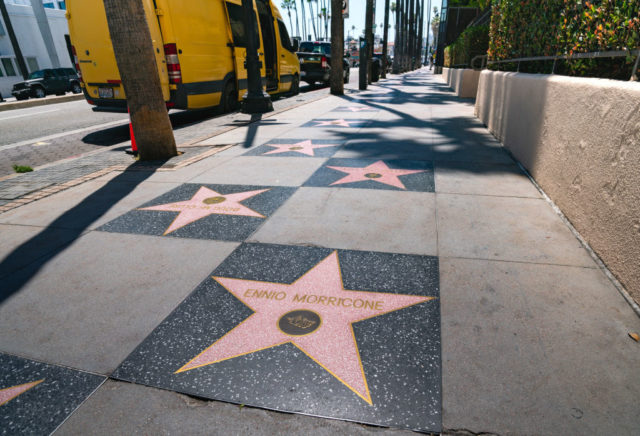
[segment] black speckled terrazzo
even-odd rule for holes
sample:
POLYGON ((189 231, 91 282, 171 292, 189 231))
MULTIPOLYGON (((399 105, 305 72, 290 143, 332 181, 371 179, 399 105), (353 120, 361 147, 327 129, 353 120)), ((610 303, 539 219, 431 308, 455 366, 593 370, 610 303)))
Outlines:
POLYGON ((50 434, 90 395, 98 388, 106 378, 84 372, 42 363, 0 353, 0 423, 0 435, 27 434, 50 434))
MULTIPOLYGON (((121 216, 100 227, 98 230, 108 232, 126 233, 201 239, 208 239, 232 241, 243 241, 262 225, 266 219, 272 214, 292 195, 296 188, 286 187, 280 187, 237 185, 184 184, 121 216), (191 200, 202 187, 214 191, 222 196, 253 191, 267 190, 240 201, 240 206, 233 207, 249 213, 254 212, 256 216, 232 215, 214 213, 194 220, 174 230, 171 226, 175 224, 180 214, 178 211, 140 210, 144 208, 191 200)), ((211 193, 210 198, 219 197, 211 193)))
POLYGON ((438 261, 436 257, 262 244, 242 244, 115 370, 114 378, 212 399, 282 411, 432 432, 441 431, 441 359, 438 261), (376 312, 371 317, 350 323, 345 320, 365 310, 376 312), (316 295, 343 296, 333 300, 316 295), (283 322, 294 326, 284 331, 283 322), (308 335, 300 334, 301 329, 308 329, 308 335))
POLYGON ((370 120, 364 119, 314 119, 300 126, 301 127, 310 127, 333 128, 339 129, 358 128, 363 127, 369 123, 370 123, 370 120))
POLYGON ((366 158, 331 158, 321 167, 305 182, 303 186, 372 189, 381 189, 401 191, 434 192, 435 188, 433 165, 431 161, 403 160, 385 160, 366 158), (355 173, 349 173, 350 169, 355 169, 355 173), (341 171, 335 168, 344 168, 341 171))
POLYGON ((342 145, 346 142, 346 139, 341 140, 297 139, 274 139, 264 144, 252 149, 243 155, 247 156, 288 157, 316 157, 327 158, 332 156, 338 149, 342 145))

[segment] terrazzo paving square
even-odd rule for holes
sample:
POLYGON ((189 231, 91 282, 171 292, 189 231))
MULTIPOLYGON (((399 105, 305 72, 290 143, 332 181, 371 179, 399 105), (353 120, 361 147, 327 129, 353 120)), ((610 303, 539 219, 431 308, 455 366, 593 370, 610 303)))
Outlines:
POLYGON ((379 109, 369 106, 357 104, 346 106, 339 106, 332 110, 334 112, 360 113, 363 112, 378 112, 379 109))
POLYGON ((402 160, 393 160, 333 158, 329 160, 306 181, 303 186, 326 187, 336 187, 409 191, 426 192, 434 192, 435 188, 433 166, 432 162, 426 161, 402 160))
POLYGON ((347 128, 358 128, 363 127, 368 124, 371 120, 363 119, 346 119, 343 118, 339 119, 317 119, 311 120, 299 127, 309 127, 314 128, 319 127, 340 128, 338 129, 347 128))
POLYGON ((90 395, 103 383, 104 377, 62 367, 50 365, 0 353, 0 415, 0 434, 50 434, 90 395))
POLYGON ((254 156, 307 157, 321 157, 326 158, 331 157, 346 140, 297 139, 287 138, 275 139, 250 150, 243 155, 248 156, 254 156))
POLYGON ((275 410, 439 433, 441 427, 441 393, 439 284, 438 261, 436 257, 283 245, 242 244, 119 366, 112 376, 118 379, 207 398, 275 410))
POLYGON ((169 192, 115 219, 99 228, 99 231, 201 239, 208 239, 232 241, 241 241, 245 239, 263 224, 265 220, 293 194, 296 188, 255 186, 184 184, 169 192))

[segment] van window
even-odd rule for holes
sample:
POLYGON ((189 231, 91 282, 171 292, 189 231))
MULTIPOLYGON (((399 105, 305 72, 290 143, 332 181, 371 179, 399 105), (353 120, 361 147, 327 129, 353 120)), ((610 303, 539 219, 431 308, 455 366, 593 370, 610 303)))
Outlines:
MULTIPOLYGON (((233 44, 237 47, 247 47, 247 42, 244 24, 244 14, 243 7, 232 3, 226 3, 233 39, 233 44)), ((256 37, 255 43, 257 48, 260 48, 259 33, 257 22, 254 20, 255 33, 256 37)))
POLYGON ((278 21, 277 19, 278 25, 281 43, 283 47, 289 51, 293 51, 293 48, 291 42, 286 26, 282 21, 278 19, 278 21))

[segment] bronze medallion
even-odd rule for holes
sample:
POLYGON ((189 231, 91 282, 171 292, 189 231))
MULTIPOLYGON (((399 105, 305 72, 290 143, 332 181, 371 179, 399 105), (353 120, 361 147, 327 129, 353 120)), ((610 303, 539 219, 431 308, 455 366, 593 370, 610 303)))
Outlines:
POLYGON ((295 147, 290 147, 289 150, 295 151, 299 150, 301 150, 304 148, 299 146, 293 146, 295 147))
POLYGON ((321 319, 318 314, 309 310, 294 310, 282 315, 278 321, 278 327, 284 334, 295 336, 303 336, 311 333, 317 330, 321 324, 321 319))
POLYGON ((208 204, 218 204, 223 202, 226 201, 226 198, 222 196, 217 196, 213 197, 210 197, 203 200, 203 203, 208 204))
POLYGON ((369 173, 365 174, 365 177, 372 179, 376 179, 382 177, 382 175, 378 173, 369 173))

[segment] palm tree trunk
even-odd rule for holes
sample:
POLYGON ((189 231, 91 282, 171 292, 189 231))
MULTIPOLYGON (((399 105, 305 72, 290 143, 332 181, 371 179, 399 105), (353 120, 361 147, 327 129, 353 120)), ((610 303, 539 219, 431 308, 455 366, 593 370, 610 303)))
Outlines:
POLYGON ((306 17, 305 4, 305 0, 300 0, 301 2, 302 25, 302 32, 303 30, 302 41, 307 40, 308 36, 307 29, 306 17))
POLYGON ((381 77, 386 78, 387 63, 388 39, 389 16, 390 0, 385 0, 384 22, 383 37, 382 60, 382 68, 381 77))
POLYGON ((419 27, 418 34, 418 67, 421 68, 423 64, 423 55, 424 23, 424 11, 425 13, 424 4, 424 0, 421 0, 420 15, 419 27))
POLYGON ((316 27, 316 18, 313 12, 313 0, 308 0, 309 2, 309 6, 311 18, 312 26, 314 32, 314 36, 315 40, 318 40, 318 37, 316 27))
POLYGON ((176 144, 163 95, 152 41, 142 1, 120 0, 104 0, 105 11, 118 68, 127 99, 133 129, 141 160, 163 160, 177 155, 176 144))
POLYGON ((292 20, 290 9, 291 9, 289 4, 289 7, 287 7, 288 17, 289 17, 291 33, 293 33, 294 30, 292 20))
MULTIPOLYGON (((367 0, 366 5, 365 27, 366 49, 366 62, 365 66, 367 73, 367 83, 370 84, 372 83, 372 64, 373 42, 373 19, 374 21, 373 12, 373 0, 367 0)), ((364 67, 361 64, 360 68, 364 67)))
POLYGON ((299 21, 297 5, 296 1, 294 0, 294 8, 296 20, 296 36, 300 37, 300 32, 299 21))
POLYGON ((402 0, 396 0, 395 21, 395 27, 394 50, 394 56, 392 72, 396 74, 400 73, 401 67, 400 59, 401 55, 401 49, 402 45, 401 40, 402 37, 401 32, 402 0))
POLYGON ((331 94, 336 95, 344 95, 343 67, 344 45, 344 21, 342 15, 342 0, 331 0, 332 11, 331 18, 331 75, 330 79, 331 89, 331 94))
POLYGON ((415 0, 410 0, 409 11, 409 25, 408 56, 408 69, 413 71, 414 51, 415 29, 415 0))

